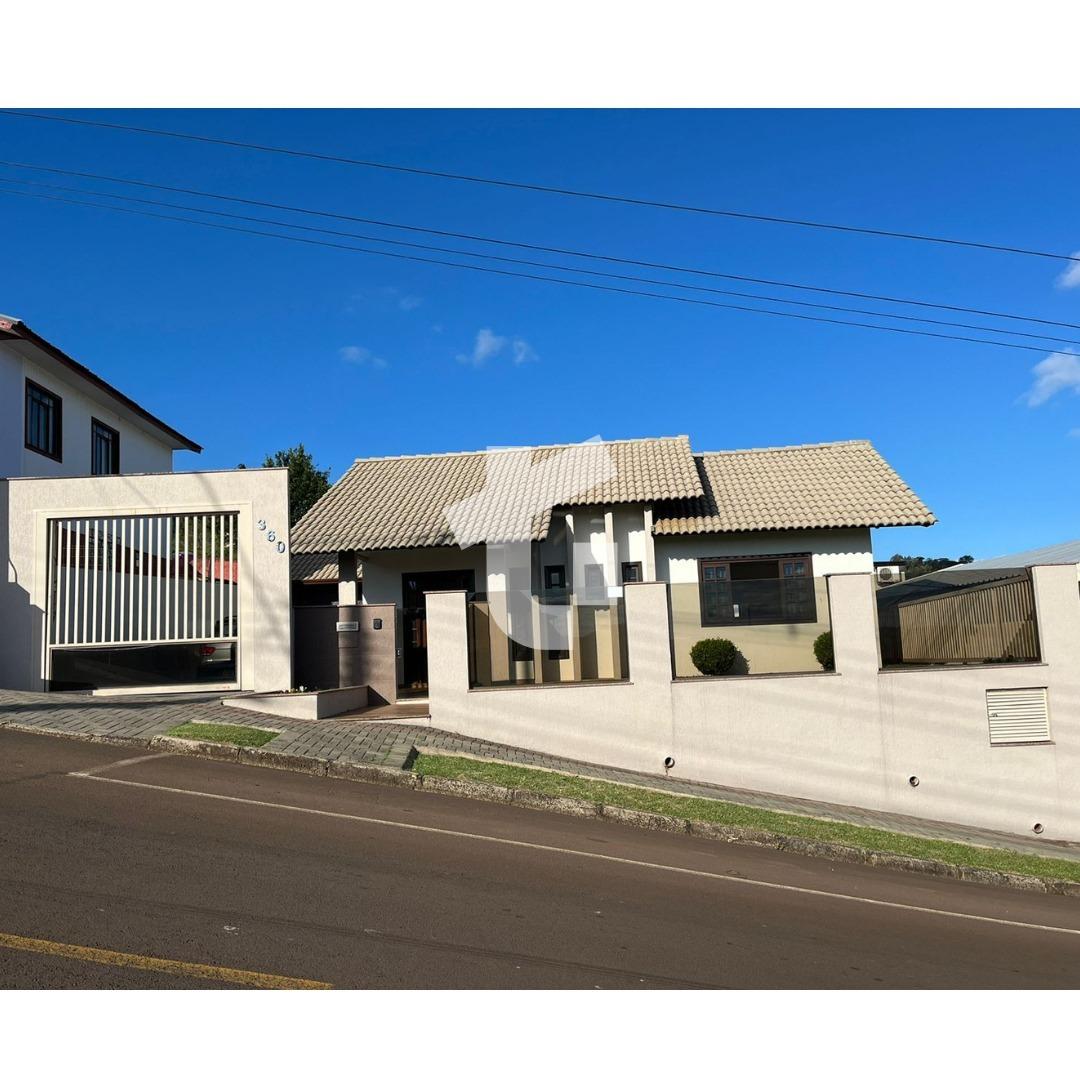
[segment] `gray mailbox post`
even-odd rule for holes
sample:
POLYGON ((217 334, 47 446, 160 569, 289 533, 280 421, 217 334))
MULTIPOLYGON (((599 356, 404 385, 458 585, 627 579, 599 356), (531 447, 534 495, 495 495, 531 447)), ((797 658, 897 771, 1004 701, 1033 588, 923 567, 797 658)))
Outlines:
POLYGON ((338 638, 338 687, 355 686, 361 684, 361 651, 359 645, 359 620, 362 609, 357 605, 339 606, 336 626, 338 638))

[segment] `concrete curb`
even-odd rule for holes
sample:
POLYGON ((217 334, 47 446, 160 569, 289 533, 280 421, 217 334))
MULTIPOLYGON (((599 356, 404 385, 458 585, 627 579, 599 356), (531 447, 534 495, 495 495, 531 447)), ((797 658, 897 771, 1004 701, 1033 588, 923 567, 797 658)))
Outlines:
POLYGON ((76 741, 119 746, 126 746, 145 749, 151 745, 152 737, 121 736, 104 733, 78 732, 49 728, 38 725, 22 724, 18 722, 6 722, 2 725, 4 730, 27 734, 32 734, 70 739, 76 741))
POLYGON ((414 786, 421 790, 487 801, 508 802, 512 805, 581 817, 597 817, 648 830, 680 833, 742 846, 759 847, 856 864, 868 865, 1024 891, 1080 897, 1080 882, 1043 879, 1025 875, 957 865, 829 841, 815 841, 742 826, 702 822, 601 804, 570 797, 548 795, 521 789, 513 789, 472 781, 418 776, 414 786))
POLYGON ((327 760, 301 755, 284 753, 267 750, 262 748, 242 747, 239 751, 238 759, 240 763, 251 764, 288 771, 326 776, 329 764, 327 760))
POLYGON ((198 740, 191 740, 163 735, 152 737, 149 747, 183 755, 208 757, 216 760, 237 761, 239 754, 239 748, 231 745, 198 740))

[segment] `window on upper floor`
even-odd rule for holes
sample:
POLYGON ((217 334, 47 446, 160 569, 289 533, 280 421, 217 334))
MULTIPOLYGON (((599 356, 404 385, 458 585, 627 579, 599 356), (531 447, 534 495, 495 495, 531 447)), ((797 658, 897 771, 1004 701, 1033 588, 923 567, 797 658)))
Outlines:
POLYGON ((62 461, 62 398, 27 378, 25 389, 25 447, 58 461, 62 461))
POLYGON ((702 626, 785 624, 817 621, 815 589, 810 554, 764 558, 699 559, 699 583, 702 626))
POLYGON ((621 580, 623 584, 643 581, 642 563, 639 561, 629 561, 621 563, 621 580))
POLYGON ((91 470, 93 475, 113 475, 120 473, 120 435, 116 430, 96 419, 91 420, 91 470))

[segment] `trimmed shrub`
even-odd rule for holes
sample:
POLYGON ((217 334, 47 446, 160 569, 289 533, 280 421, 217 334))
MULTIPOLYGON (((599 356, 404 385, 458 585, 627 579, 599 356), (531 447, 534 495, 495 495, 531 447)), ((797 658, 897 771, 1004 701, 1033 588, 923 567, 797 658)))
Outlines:
POLYGON ((833 643, 833 638, 830 630, 819 635, 813 643, 813 651, 816 659, 825 671, 833 671, 835 666, 833 643))
POLYGON ((690 651, 691 660, 698 671, 705 675, 714 676, 726 674, 731 668, 739 652, 731 640, 719 638, 702 639, 694 644, 690 651))

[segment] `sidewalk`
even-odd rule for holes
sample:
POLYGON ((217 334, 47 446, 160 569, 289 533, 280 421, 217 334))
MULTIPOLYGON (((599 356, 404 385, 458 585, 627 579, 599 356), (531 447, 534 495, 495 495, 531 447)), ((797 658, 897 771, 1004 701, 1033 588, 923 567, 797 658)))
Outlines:
POLYGON ((404 768, 414 747, 425 751, 468 755, 660 790, 668 793, 704 797, 776 811, 823 818, 929 838, 1013 850, 1027 854, 1080 861, 1080 843, 1050 841, 907 816, 630 771, 545 754, 441 731, 424 725, 376 721, 290 720, 235 710, 221 704, 221 695, 94 697, 85 694, 41 693, 0 690, 0 726, 76 738, 145 742, 186 721, 263 727, 281 732, 264 750, 329 763, 350 763, 404 768))

